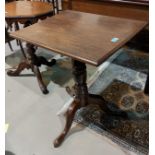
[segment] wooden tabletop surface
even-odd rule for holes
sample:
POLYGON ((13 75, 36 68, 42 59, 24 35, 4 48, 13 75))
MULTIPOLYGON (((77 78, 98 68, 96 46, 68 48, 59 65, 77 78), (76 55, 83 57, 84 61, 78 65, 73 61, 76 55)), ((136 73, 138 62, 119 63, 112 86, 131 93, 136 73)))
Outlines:
POLYGON ((53 7, 52 4, 46 2, 32 1, 13 1, 15 2, 10 2, 5 4, 5 18, 19 18, 30 17, 34 17, 45 14, 49 13, 53 11, 53 7))
POLYGON ((11 36, 28 42, 38 46, 40 46, 61 54, 65 55, 77 60, 97 66, 99 65, 106 59, 120 48, 128 41, 147 25, 147 22, 120 18, 105 16, 79 12, 75 11, 69 11, 67 10, 53 17, 48 18, 45 20, 16 32, 11 33, 11 36))

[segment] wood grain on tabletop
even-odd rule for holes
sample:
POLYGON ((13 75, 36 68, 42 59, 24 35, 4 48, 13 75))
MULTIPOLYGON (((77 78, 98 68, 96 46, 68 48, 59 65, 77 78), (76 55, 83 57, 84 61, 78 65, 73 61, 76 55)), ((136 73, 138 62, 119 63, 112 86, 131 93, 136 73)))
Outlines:
POLYGON ((11 36, 28 42, 48 49, 53 51, 73 58, 74 59, 97 66, 99 65, 106 59, 120 48, 148 24, 144 21, 132 20, 121 18, 105 16, 79 12, 73 11, 69 11, 67 10, 53 17, 51 17, 43 21, 16 32, 12 33, 11 32, 11 36))
POLYGON ((5 6, 5 18, 22 17, 23 19, 24 15, 26 17, 30 17, 35 16, 33 17, 40 15, 52 12, 53 11, 53 7, 52 4, 43 2, 35 1, 13 1, 15 2, 6 3, 5 6))

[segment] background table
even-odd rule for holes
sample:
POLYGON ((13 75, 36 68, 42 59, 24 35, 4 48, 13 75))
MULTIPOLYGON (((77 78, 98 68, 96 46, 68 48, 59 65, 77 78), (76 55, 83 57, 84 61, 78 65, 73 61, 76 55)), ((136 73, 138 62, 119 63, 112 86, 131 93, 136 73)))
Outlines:
MULTIPOLYGON (((32 24, 37 22, 39 19, 43 19, 49 16, 53 15, 53 8, 52 4, 47 3, 43 2, 24 1, 23 1, 12 1, 14 2, 6 3, 5 6, 5 19, 7 23, 7 25, 11 27, 14 22, 16 26, 16 30, 20 30, 19 29, 18 23, 24 24, 24 28, 25 27, 32 24)), ((26 57, 24 53, 24 51, 22 45, 20 44, 21 49, 23 53, 24 57, 26 57)))
MULTIPOLYGON (((5 8, 5 19, 8 25, 12 25, 14 22, 16 25, 16 30, 20 30, 19 29, 18 23, 24 24, 24 27, 26 27, 35 23, 39 21, 37 20, 44 19, 49 16, 52 16, 54 12, 52 4, 47 2, 33 1, 13 1, 15 2, 6 3, 5 8)), ((40 88, 45 95, 46 93, 47 95, 48 91, 44 83, 43 82, 38 66, 39 66, 42 64, 49 65, 47 66, 52 66, 55 62, 56 61, 47 62, 45 58, 41 57, 37 58, 35 54, 35 50, 28 54, 31 54, 32 56, 34 61, 32 62, 36 64, 36 67, 30 67, 32 66, 27 64, 29 63, 22 63, 22 64, 18 66, 18 71, 8 71, 7 74, 11 76, 18 76, 23 69, 24 68, 31 68, 32 70, 35 74, 38 80, 40 88)), ((22 46, 21 42, 19 40, 19 44, 21 48, 21 50, 25 58, 27 59, 27 57, 22 46)), ((33 29, 32 34, 34 30, 33 29)))
MULTIPOLYGON (((19 31, 12 33, 11 36, 28 42, 29 46, 28 51, 32 50, 33 46, 32 44, 43 47, 61 54, 68 56, 72 58, 73 73, 75 82, 74 89, 74 100, 68 109, 66 113, 66 123, 65 127, 63 131, 60 135, 54 142, 54 146, 57 147, 62 143, 71 126, 74 116, 77 110, 82 107, 86 106, 91 103, 97 104, 109 114, 113 114, 108 108, 105 101, 101 96, 93 94, 89 94, 88 91, 86 81, 86 67, 85 63, 88 63, 97 66, 104 62, 106 59, 133 37, 147 25, 147 22, 106 16, 92 14, 73 11, 65 11, 57 15, 52 18, 47 19, 41 22, 28 27, 19 31)), ((122 110, 120 114, 125 116, 122 110)))
POLYGON ((52 4, 44 2, 34 1, 13 1, 15 2, 6 3, 5 8, 5 18, 8 24, 11 24, 13 22, 19 22, 23 24, 25 24, 27 22, 31 22, 31 24, 36 22, 40 19, 43 19, 47 17, 47 16, 51 16, 53 13, 53 8, 52 4))

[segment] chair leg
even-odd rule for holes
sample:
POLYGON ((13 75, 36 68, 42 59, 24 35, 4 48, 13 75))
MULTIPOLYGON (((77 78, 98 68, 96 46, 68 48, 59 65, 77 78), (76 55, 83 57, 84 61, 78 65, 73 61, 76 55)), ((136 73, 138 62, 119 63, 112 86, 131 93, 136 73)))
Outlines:
POLYGON ((8 41, 9 48, 10 48, 12 52, 13 50, 12 46, 10 42, 11 41, 8 41))
POLYGON ((7 30, 7 28, 5 28, 5 42, 7 42, 9 46, 9 47, 11 50, 12 52, 13 50, 10 40, 11 40, 11 39, 7 30))
POLYGON ((22 53, 24 57, 25 59, 26 57, 26 55, 21 41, 19 39, 18 42, 19 40, 19 45, 22 53))
POLYGON ((56 6, 57 14, 59 14, 59 4, 58 0, 56 0, 56 6))
MULTIPOLYGON (((19 45, 22 53, 25 59, 26 57, 26 55, 21 41, 19 40, 15 40, 17 41, 17 45, 19 45)), ((19 28, 18 22, 15 22, 15 29, 16 31, 20 29, 19 28)))
MULTIPOLYGON (((14 23, 15 27, 15 31, 19 30, 19 27, 18 22, 16 22, 14 23)), ((19 40, 16 40, 17 46, 19 45, 19 40)))
POLYGON ((34 65, 32 70, 33 70, 34 73, 37 78, 38 82, 40 88, 43 93, 44 94, 48 94, 49 92, 47 89, 47 88, 44 83, 39 69, 36 65, 34 65))

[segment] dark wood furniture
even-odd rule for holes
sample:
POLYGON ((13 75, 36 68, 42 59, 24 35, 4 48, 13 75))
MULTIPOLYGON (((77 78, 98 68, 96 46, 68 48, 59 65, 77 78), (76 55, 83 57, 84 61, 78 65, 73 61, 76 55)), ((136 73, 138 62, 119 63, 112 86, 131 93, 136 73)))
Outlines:
POLYGON ((13 1, 15 2, 6 3, 5 8, 5 19, 6 19, 8 23, 18 21, 16 22, 21 22, 23 24, 28 21, 34 23, 40 19, 43 19, 47 17, 47 16, 51 16, 53 13, 53 8, 52 4, 46 3, 47 2, 33 1, 13 1))
MULTIPOLYGON (((18 23, 24 24, 24 27, 26 27, 33 24, 37 22, 41 19, 45 19, 46 17, 54 15, 53 14, 53 5, 47 2, 35 1, 12 1, 14 2, 6 3, 5 8, 5 19, 8 25, 12 25, 14 22, 16 25, 16 30, 20 30, 19 29, 18 23)), ((40 87, 43 93, 47 95, 48 91, 44 83, 43 82, 38 66, 39 66, 42 64, 47 64, 45 65, 52 66, 55 62, 55 60, 54 60, 50 62, 46 61, 46 59, 42 57, 37 57, 34 52, 33 55, 33 59, 35 60, 35 64, 38 65, 35 68, 30 65, 24 66, 23 62, 22 64, 18 66, 18 71, 10 71, 10 70, 6 73, 10 76, 18 76, 23 68, 24 67, 29 68, 33 69, 32 70, 35 74, 38 80, 39 84, 40 87)), ((19 44, 21 48, 21 50, 26 60, 27 60, 27 57, 22 46, 21 42, 19 40, 19 44)), ((33 31, 37 31, 37 28, 36 30, 33 31)))
POLYGON ((111 16, 127 18, 133 19, 144 20, 148 20, 149 18, 149 0, 63 0, 62 2, 64 11, 66 9, 71 9, 73 10, 85 12, 99 14, 111 16))
POLYGON ((41 22, 28 27, 19 31, 12 33, 11 36, 24 41, 28 42, 28 49, 27 51, 31 56, 25 61, 30 64, 35 68, 35 64, 33 60, 33 45, 40 46, 64 55, 68 56, 72 58, 72 62, 73 72, 75 82, 74 89, 74 100, 71 104, 66 113, 66 124, 64 129, 57 139, 54 142, 54 146, 56 147, 60 146, 69 130, 72 124, 73 119, 76 112, 79 108, 86 106, 89 104, 99 104, 108 114, 113 114, 108 108, 105 101, 101 96, 94 94, 89 94, 86 82, 86 67, 85 63, 97 66, 104 62, 106 59, 120 48, 135 35, 144 28, 147 24, 147 22, 142 21, 125 19, 113 17, 104 16, 92 14, 73 11, 65 11, 57 15, 52 18, 47 19, 41 22))
POLYGON ((11 46, 11 41, 14 39, 10 37, 6 27, 5 28, 5 43, 9 43, 8 44, 12 52, 13 51, 12 44, 11 46))
MULTIPOLYGON (((43 2, 47 2, 52 3, 54 10, 55 15, 56 14, 60 11, 59 10, 58 0, 39 0, 37 1, 43 2)), ((5 0, 5 2, 9 2, 18 1, 22 1, 20 0, 5 0)), ((36 1, 34 0, 25 0, 28 1, 36 1)))

